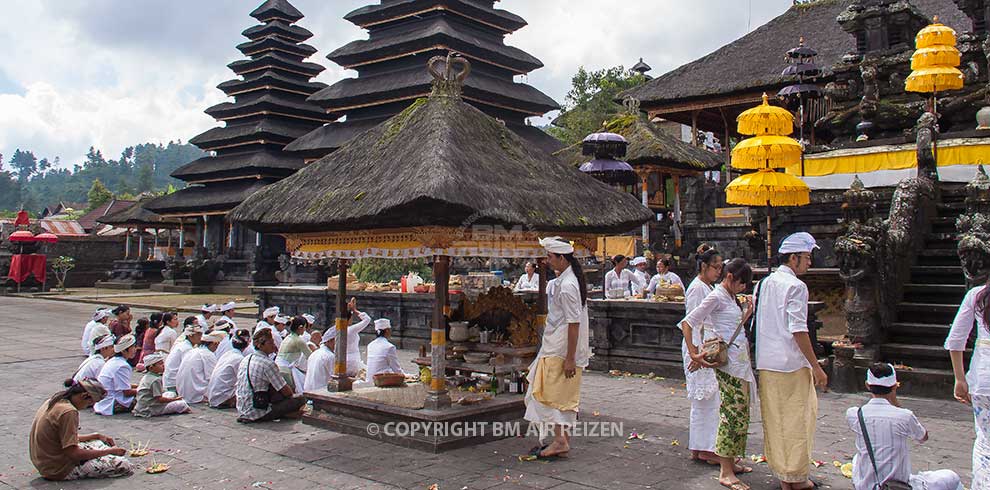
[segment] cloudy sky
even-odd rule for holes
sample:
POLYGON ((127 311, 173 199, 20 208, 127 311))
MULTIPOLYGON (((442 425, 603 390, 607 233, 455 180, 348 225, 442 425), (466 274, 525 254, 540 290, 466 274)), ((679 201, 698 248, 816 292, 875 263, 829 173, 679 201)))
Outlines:
MULTIPOLYGON (((63 165, 78 164, 91 144, 114 158, 124 147, 143 142, 185 141, 216 124, 202 110, 225 99, 215 85, 234 77, 225 65, 242 57, 233 47, 244 40, 239 33, 257 22, 247 15, 262 0, 3 0, 6 21, 0 35, 3 54, 0 58, 0 152, 7 162, 15 148, 30 149, 40 158, 60 156, 63 165)), ((529 75, 529 82, 563 104, 570 78, 580 65, 593 69, 619 65, 630 66, 641 57, 654 68, 653 75, 659 75, 710 52, 787 10, 793 0, 502 0, 500 6, 527 19, 529 26, 510 36, 507 41, 543 60, 545 67, 529 75)), ((299 23, 316 34, 309 42, 320 51, 312 60, 328 68, 318 79, 328 84, 353 75, 324 58, 328 53, 350 41, 366 37, 366 33, 342 19, 344 14, 375 0, 291 0, 307 16, 299 23)))

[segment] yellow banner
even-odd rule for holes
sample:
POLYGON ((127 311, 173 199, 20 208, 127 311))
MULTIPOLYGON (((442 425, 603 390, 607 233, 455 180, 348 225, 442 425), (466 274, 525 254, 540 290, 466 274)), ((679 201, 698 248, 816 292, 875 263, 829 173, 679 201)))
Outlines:
MULTIPOLYGON (((813 177, 837 174, 861 174, 883 170, 901 170, 917 167, 917 153, 914 145, 887 145, 871 148, 838 150, 805 157, 804 176, 813 177)), ((976 144, 962 144, 958 139, 940 142, 937 152, 938 166, 990 164, 990 143, 976 144)), ((786 168, 787 173, 794 175, 801 175, 801 164, 799 162, 786 168)))
POLYGON ((431 333, 431 344, 434 346, 444 346, 446 343, 446 335, 445 330, 441 329, 434 329, 431 333))
POLYGON ((343 331, 344 331, 348 328, 349 324, 350 323, 348 319, 342 318, 337 318, 335 321, 335 327, 338 332, 343 331))

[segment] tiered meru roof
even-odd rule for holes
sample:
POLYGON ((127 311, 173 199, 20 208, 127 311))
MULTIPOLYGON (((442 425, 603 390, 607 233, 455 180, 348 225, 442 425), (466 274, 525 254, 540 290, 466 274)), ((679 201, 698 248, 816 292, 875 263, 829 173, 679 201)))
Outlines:
POLYGON ((325 156, 357 135, 400 112, 415 100, 431 93, 430 77, 421 69, 431 57, 453 51, 460 53, 474 63, 474 75, 468 79, 463 90, 465 100, 486 113, 504 121, 509 128, 541 150, 551 152, 560 148, 559 142, 541 131, 533 131, 524 120, 560 108, 556 102, 532 86, 515 82, 513 77, 543 67, 542 63, 530 54, 505 44, 504 36, 525 26, 526 22, 516 15, 495 8, 492 0, 389 0, 353 11, 344 18, 369 31, 369 39, 351 42, 328 55, 328 59, 344 67, 358 70, 358 77, 343 80, 314 94, 309 100, 329 112, 346 114, 346 122, 331 123, 289 144, 285 149, 313 159, 325 156))
POLYGON ((187 214, 228 211, 253 191, 293 173, 304 165, 302 158, 283 151, 285 145, 338 117, 309 102, 306 98, 328 86, 311 80, 325 69, 321 65, 304 61, 317 50, 302 42, 312 37, 312 33, 293 24, 304 16, 286 0, 268 0, 250 14, 262 24, 243 31, 248 40, 237 47, 248 59, 232 62, 228 66, 239 78, 222 83, 217 87, 235 100, 209 107, 205 112, 225 125, 207 131, 189 140, 193 144, 216 155, 199 159, 174 171, 171 176, 196 185, 146 203, 147 208, 158 213, 187 214))

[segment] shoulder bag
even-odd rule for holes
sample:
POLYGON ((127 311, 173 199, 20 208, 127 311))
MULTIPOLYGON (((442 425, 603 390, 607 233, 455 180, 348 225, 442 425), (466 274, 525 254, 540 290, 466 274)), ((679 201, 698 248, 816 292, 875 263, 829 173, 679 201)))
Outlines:
POLYGON ((912 490, 911 485, 907 482, 891 479, 881 483, 876 464, 874 451, 869 437, 863 414, 862 408, 858 408, 858 417, 868 454, 873 467, 877 484, 874 488, 881 490, 912 490))
POLYGON ((267 410, 270 406, 271 402, 270 398, 270 394, 268 390, 260 391, 255 391, 250 376, 250 366, 254 356, 252 353, 248 360, 246 371, 249 388, 252 393, 252 401, 254 409, 263 410, 267 410))
MULTIPOLYGON (((704 340, 700 350, 706 362, 713 364, 715 368, 723 367, 728 364, 728 356, 729 346, 734 343, 742 331, 744 322, 741 318, 730 340, 727 342, 717 337, 706 340, 704 340)), ((702 322, 701 333, 702 339, 704 339, 704 325, 702 322)))

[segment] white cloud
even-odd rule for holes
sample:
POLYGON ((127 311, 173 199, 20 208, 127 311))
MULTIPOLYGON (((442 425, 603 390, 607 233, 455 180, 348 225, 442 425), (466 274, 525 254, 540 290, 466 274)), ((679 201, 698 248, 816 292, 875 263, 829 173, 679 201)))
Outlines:
MULTIPOLYGON (((186 140, 217 124, 202 111, 225 98, 215 85, 234 76, 225 65, 242 57, 233 47, 245 40, 239 33, 256 22, 247 15, 261 0, 177 0, 166 2, 136 2, 132 0, 89 0, 85 2, 40 0, 8 4, 6 14, 19 22, 8 22, 0 32, 0 44, 6 47, 0 69, 18 94, 0 94, 0 151, 7 160, 16 148, 33 150, 39 158, 60 156, 64 165, 78 164, 91 144, 113 158, 126 146, 148 141, 186 140)), ((792 0, 504 0, 496 5, 526 18, 530 25, 509 37, 507 42, 540 58, 546 66, 530 75, 527 81, 562 103, 573 74, 582 65, 590 69, 633 64, 642 56, 654 68, 653 75, 659 75, 722 46, 788 8, 792 0)), ((329 84, 352 75, 324 58, 329 52, 353 40, 365 38, 366 33, 342 19, 344 14, 375 0, 296 0, 292 1, 307 17, 299 23, 316 34, 309 42, 320 51, 312 60, 328 68, 318 79, 329 84)))

